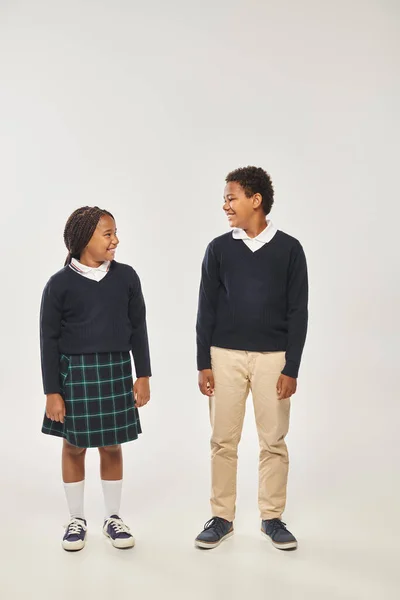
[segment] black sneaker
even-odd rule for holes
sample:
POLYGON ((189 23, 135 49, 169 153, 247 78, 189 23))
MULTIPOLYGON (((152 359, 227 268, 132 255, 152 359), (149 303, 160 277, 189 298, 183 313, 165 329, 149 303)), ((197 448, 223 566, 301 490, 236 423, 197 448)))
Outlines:
POLYGON ((209 549, 214 548, 227 538, 232 536, 234 532, 233 527, 233 523, 219 517, 214 517, 206 523, 202 532, 197 537, 195 541, 195 546, 209 549))
POLYGON ((65 550, 70 551, 78 551, 82 549, 85 545, 86 539, 87 525, 86 520, 78 518, 71 518, 66 528, 64 536, 62 542, 62 546, 65 550))
POLYGON ((286 529, 286 525, 279 518, 268 520, 262 520, 261 532, 266 537, 270 538, 274 547, 283 550, 292 550, 297 548, 297 541, 293 534, 286 529))

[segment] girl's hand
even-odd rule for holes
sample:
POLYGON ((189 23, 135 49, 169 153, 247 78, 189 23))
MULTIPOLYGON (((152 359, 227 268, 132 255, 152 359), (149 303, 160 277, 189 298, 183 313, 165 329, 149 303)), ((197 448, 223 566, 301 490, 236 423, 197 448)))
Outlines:
POLYGON ((64 418, 66 413, 65 406, 65 402, 60 394, 48 394, 46 404, 46 416, 53 421, 64 423, 64 418))
POLYGON ((278 380, 277 385, 277 391, 279 400, 290 398, 296 391, 297 387, 297 379, 281 374, 278 380))
POLYGON ((149 377, 139 377, 136 381, 133 387, 133 392, 136 406, 141 407, 147 404, 150 399, 150 392, 149 377))
POLYGON ((206 369, 199 372, 198 379, 198 383, 201 393, 209 397, 214 394, 215 384, 212 369, 206 369))

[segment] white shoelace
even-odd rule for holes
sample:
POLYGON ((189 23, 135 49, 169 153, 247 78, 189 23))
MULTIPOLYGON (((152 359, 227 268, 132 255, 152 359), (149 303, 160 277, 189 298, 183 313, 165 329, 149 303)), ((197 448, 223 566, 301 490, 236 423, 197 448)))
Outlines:
POLYGON ((77 518, 71 518, 71 519, 68 524, 69 525, 63 526, 68 529, 68 535, 75 534, 80 535, 82 528, 85 532, 87 529, 85 523, 81 520, 77 518))
POLYGON ((130 529, 121 519, 111 518, 110 518, 106 520, 105 528, 109 526, 107 525, 111 525, 116 533, 118 534, 122 533, 126 533, 130 534, 130 529))

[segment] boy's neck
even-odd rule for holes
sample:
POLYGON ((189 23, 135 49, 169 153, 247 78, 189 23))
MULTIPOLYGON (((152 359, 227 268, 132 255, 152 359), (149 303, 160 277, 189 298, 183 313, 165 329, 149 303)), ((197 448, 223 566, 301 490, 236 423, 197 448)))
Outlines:
POLYGON ((259 218, 254 222, 253 223, 249 223, 248 227, 244 230, 250 239, 251 238, 255 238, 267 228, 269 221, 266 220, 265 216, 259 218))

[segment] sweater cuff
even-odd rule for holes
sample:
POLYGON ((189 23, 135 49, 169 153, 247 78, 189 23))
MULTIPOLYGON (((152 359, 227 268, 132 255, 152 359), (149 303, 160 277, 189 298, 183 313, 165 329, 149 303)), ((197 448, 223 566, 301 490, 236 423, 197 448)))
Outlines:
POLYGON ((136 379, 142 378, 146 377, 149 378, 153 375, 152 374, 150 370, 145 370, 147 371, 137 371, 136 374, 136 379))
POLYGON ((284 375, 297 379, 299 370, 299 365, 290 361, 287 361, 284 368, 281 373, 284 375))
POLYGON ((200 371, 213 368, 212 367, 211 364, 211 356, 207 357, 198 357, 197 362, 197 367, 198 371, 200 371))
POLYGON ((144 350, 137 351, 131 348, 131 352, 133 359, 134 365, 136 378, 147 377, 151 377, 152 375, 150 358, 149 353, 148 345, 146 344, 144 350))
POLYGON ((138 365, 134 360, 135 366, 135 372, 136 378, 148 377, 152 377, 151 367, 149 363, 142 364, 138 363, 138 365))
POLYGON ((45 395, 56 394, 60 394, 61 396, 61 391, 59 386, 57 386, 57 387, 53 385, 54 386, 49 385, 51 386, 45 386, 44 389, 44 393, 45 395))

